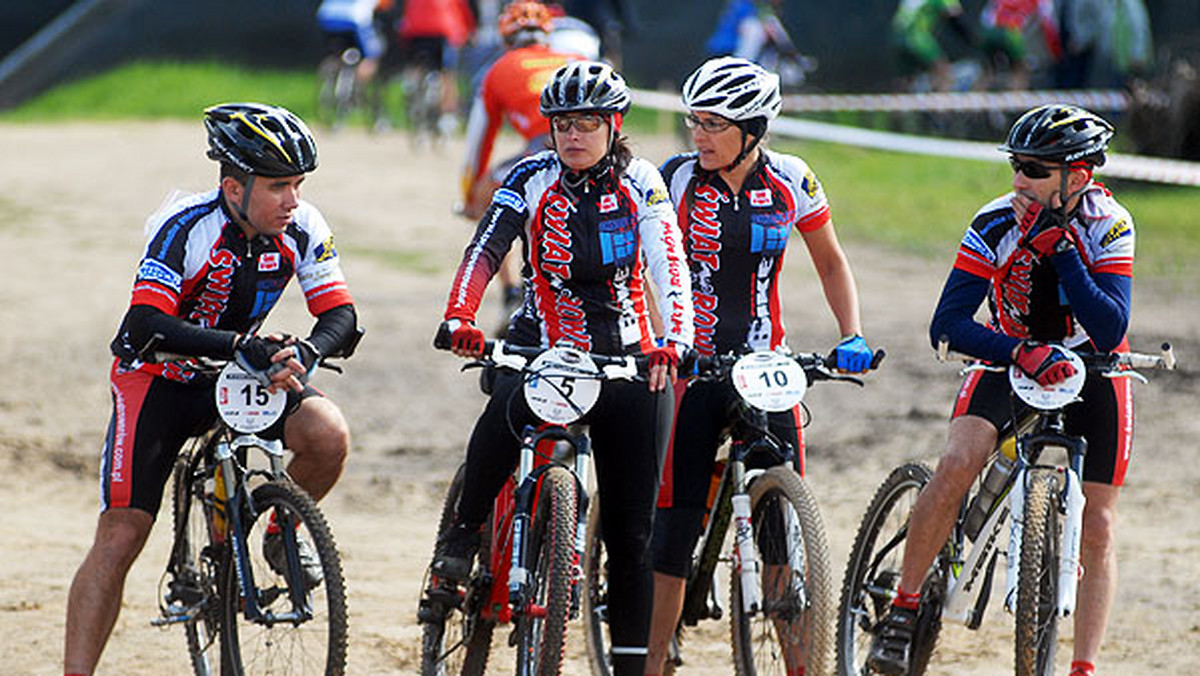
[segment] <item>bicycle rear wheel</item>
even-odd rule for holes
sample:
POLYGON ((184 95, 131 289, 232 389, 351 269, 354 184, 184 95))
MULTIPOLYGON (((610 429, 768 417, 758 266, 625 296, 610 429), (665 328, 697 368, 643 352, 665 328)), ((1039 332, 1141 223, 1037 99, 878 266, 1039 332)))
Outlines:
POLYGON ((817 502, 805 482, 793 471, 785 467, 774 467, 754 479, 749 487, 754 546, 759 569, 757 585, 761 590, 761 608, 748 614, 743 605, 743 589, 741 575, 731 574, 731 635, 736 673, 743 676, 762 674, 790 674, 799 673, 827 674, 833 662, 833 626, 835 612, 832 575, 829 566, 827 541, 817 502))
POLYGON ((592 495, 590 503, 585 537, 586 545, 584 567, 584 587, 582 595, 582 610, 589 667, 593 676, 611 676, 611 664, 608 605, 608 561, 600 523, 599 506, 599 495, 592 495))
POLYGON ((172 558, 173 575, 169 595, 196 609, 196 614, 184 623, 187 645, 193 672, 197 676, 211 676, 217 673, 219 650, 215 648, 219 631, 219 618, 217 588, 220 554, 219 546, 211 543, 211 528, 204 505, 203 439, 198 439, 192 452, 182 454, 177 461, 173 473, 173 516, 176 538, 172 558))
POLYGON ((1061 528, 1057 503, 1058 485, 1056 477, 1051 472, 1030 472, 1031 481, 1025 497, 1025 515, 1018 578, 1016 620, 1016 676, 1046 676, 1053 673, 1056 645, 1058 619, 1057 614, 1059 544, 1061 528))
MULTIPOLYGON (((242 596, 233 547, 227 547, 222 566, 220 585, 222 604, 221 630, 223 653, 223 676, 249 676, 270 674, 342 676, 345 669, 347 638, 347 610, 340 558, 328 525, 314 502, 301 488, 287 481, 272 481, 256 487, 251 494, 252 505, 247 505, 241 514, 247 558, 242 573, 251 575, 254 585, 251 593, 264 617, 249 620, 244 613, 248 601, 242 596), (270 530, 286 528, 294 524, 297 539, 306 541, 319 561, 322 577, 320 582, 310 588, 304 574, 293 580, 285 564, 283 573, 276 572, 264 554, 264 540, 270 530), (301 603, 294 602, 293 597, 303 598, 301 603)), ((294 551, 287 554, 287 558, 302 555, 294 551)))
POLYGON ((576 513, 576 478, 568 471, 560 467, 552 467, 546 471, 541 480, 540 493, 532 524, 528 565, 530 576, 528 587, 528 606, 517 618, 517 676, 558 676, 561 667, 571 595, 572 572, 575 555, 576 513))
MULTIPOLYGON (((867 673, 866 662, 874 632, 889 608, 899 582, 909 517, 918 495, 933 474, 924 464, 910 463, 896 468, 878 488, 860 524, 847 565, 842 588, 837 621, 837 676, 854 676, 867 673)), ((940 632, 942 603, 945 595, 946 578, 943 569, 945 557, 940 555, 923 585, 921 606, 910 659, 910 676, 924 673, 940 632)))
MULTIPOLYGON (((480 605, 488 596, 490 589, 490 579, 485 579, 490 557, 490 525, 481 536, 481 544, 476 559, 476 571, 464 592, 455 585, 443 585, 427 579, 424 587, 426 596, 421 608, 422 638, 422 653, 421 676, 482 676, 486 671, 495 622, 479 616, 480 605)), ((451 483, 444 500, 438 530, 438 538, 451 527, 462 489, 466 467, 462 464, 451 483)))

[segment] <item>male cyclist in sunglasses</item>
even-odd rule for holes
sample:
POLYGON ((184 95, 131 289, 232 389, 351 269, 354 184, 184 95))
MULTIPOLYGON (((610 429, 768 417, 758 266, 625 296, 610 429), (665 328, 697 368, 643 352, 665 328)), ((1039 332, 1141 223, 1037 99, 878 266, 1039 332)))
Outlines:
MULTIPOLYGON (((930 327, 934 344, 946 337, 952 350, 998 364, 1014 364, 1044 386, 1073 376, 1075 368, 1044 342, 1053 341, 1097 351, 1126 351, 1135 233, 1131 216, 1093 176, 1094 168, 1103 165, 1113 127, 1101 117, 1071 105, 1051 104, 1032 109, 1016 120, 1001 151, 1009 153, 1013 169, 1013 190, 980 208, 963 238, 930 327), (976 322, 973 315, 986 297, 992 318, 986 325, 976 322)), ((976 371, 968 375, 955 402, 946 449, 933 476, 913 507, 896 597, 873 642, 868 664, 879 674, 908 674, 911 643, 924 575, 950 533, 961 499, 983 468, 1001 427, 1012 418, 1006 374, 976 371)), ((1085 436, 1088 446, 1082 486, 1086 500, 1083 522, 1079 603, 1075 618, 1073 676, 1092 676, 1116 586, 1115 529, 1117 498, 1131 458, 1133 410, 1129 379, 1088 379, 1078 402, 1067 409, 1066 432, 1085 436)))

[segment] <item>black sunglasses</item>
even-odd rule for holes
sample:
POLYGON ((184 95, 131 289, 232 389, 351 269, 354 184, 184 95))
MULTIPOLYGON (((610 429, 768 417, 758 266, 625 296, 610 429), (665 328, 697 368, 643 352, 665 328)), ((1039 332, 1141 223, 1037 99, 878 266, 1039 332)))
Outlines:
POLYGON ((1009 160, 1014 173, 1023 173, 1027 178, 1034 179, 1044 179, 1051 176, 1052 170, 1062 168, 1066 165, 1048 165, 1032 160, 1021 160, 1015 157, 1010 157, 1009 160))

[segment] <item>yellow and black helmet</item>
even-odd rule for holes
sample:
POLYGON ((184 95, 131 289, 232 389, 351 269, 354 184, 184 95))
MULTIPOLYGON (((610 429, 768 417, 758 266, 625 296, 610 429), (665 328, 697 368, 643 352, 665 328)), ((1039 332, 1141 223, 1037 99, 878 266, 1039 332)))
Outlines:
POLYGON ((1006 143, 999 148, 1005 152, 1058 161, 1069 164, 1078 161, 1085 161, 1098 166, 1103 164, 1108 143, 1114 134, 1114 127, 1101 117, 1077 106, 1064 104, 1048 104, 1032 109, 1021 116, 1013 125, 1008 135, 1006 143))
POLYGON ((300 118, 282 107, 256 103, 224 103, 207 108, 204 112, 204 122, 208 135, 208 157, 223 163, 227 163, 249 174, 269 177, 290 176, 311 172, 317 168, 317 148, 312 133, 300 118))

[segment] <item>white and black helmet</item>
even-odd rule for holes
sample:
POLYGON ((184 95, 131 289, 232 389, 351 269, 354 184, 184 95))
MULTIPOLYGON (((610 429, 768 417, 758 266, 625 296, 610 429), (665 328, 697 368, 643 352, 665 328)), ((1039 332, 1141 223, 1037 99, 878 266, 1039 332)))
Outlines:
POLYGON ((709 59, 687 78, 682 88, 683 105, 689 110, 713 113, 734 121, 744 121, 759 117, 771 120, 779 115, 782 105, 779 76, 746 59, 726 56, 709 59))
POLYGON ((624 114, 629 110, 631 100, 625 80, 607 64, 594 61, 575 61, 562 66, 555 72, 542 90, 540 101, 540 113, 547 117, 564 113, 592 111, 624 114))

